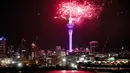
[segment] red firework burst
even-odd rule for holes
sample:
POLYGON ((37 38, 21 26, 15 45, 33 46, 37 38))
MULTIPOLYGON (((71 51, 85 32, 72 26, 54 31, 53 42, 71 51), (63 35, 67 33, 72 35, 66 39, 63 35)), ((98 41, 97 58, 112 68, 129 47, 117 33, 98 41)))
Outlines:
POLYGON ((81 18, 85 18, 90 19, 97 18, 102 10, 102 6, 94 4, 93 2, 85 1, 83 1, 83 3, 75 1, 71 1, 73 2, 62 2, 60 5, 59 3, 59 7, 56 9, 58 9, 57 13, 58 15, 59 16, 54 18, 71 19, 69 18, 75 19, 76 22, 80 21, 81 18))

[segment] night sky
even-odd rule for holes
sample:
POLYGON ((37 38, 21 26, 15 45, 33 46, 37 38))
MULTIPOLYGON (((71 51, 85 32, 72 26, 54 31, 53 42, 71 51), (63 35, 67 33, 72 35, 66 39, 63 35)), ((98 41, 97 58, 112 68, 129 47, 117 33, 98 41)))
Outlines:
MULTIPOLYGON (((56 47, 54 46, 60 45, 64 48, 67 48, 68 44, 68 33, 66 23, 67 25, 67 21, 58 19, 56 20, 52 18, 55 16, 56 7, 58 3, 63 0, 0 0, 0 25, 0 36, 5 36, 7 39, 7 45, 15 45, 15 47, 19 47, 21 38, 25 38, 29 49, 31 47, 31 43, 36 40, 36 36, 39 36, 37 43, 42 49, 52 49, 56 47)), ((75 26, 73 36, 73 47, 86 47, 88 46, 90 41, 95 40, 99 42, 99 46, 98 51, 101 52, 104 45, 108 37, 108 41, 106 49, 105 47, 105 52, 112 52, 112 51, 116 52, 120 50, 123 45, 126 49, 129 49, 130 42, 130 37, 129 33, 130 29, 130 4, 129 0, 112 0, 112 3, 110 3, 106 4, 99 18, 97 19, 90 20, 86 19, 85 20, 82 24, 78 25, 75 26)))

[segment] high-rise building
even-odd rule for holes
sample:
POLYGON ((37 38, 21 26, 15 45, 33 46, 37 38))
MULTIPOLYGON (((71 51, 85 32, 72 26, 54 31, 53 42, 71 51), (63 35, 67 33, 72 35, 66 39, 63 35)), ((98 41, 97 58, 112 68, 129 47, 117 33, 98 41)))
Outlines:
POLYGON ((2 57, 6 56, 6 39, 3 37, 1 37, 0 40, 0 57, 2 57))
POLYGON ((95 48, 98 47, 98 41, 91 41, 90 44, 90 53, 93 53, 95 56, 95 51, 96 53, 95 48))

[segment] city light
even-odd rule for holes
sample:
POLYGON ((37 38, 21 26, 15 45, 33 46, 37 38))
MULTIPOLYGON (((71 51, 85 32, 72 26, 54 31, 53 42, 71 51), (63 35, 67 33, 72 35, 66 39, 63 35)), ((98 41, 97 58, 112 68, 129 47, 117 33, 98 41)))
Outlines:
POLYGON ((18 63, 17 65, 18 67, 22 67, 22 63, 18 63))
POLYGON ((109 61, 115 61, 115 58, 113 57, 108 58, 109 61))
POLYGON ((77 68, 77 65, 73 63, 71 63, 71 67, 73 68, 77 68))
POLYGON ((77 69, 77 65, 73 66, 77 69))
POLYGON ((76 65, 73 63, 71 63, 71 66, 74 67, 76 65))
POLYGON ((78 61, 80 60, 76 61, 78 63, 81 61, 78 61))
POLYGON ((1 40, 5 40, 7 39, 2 36, 0 39, 1 40))
POLYGON ((19 54, 17 57, 18 58, 20 58, 19 54))
POLYGON ((86 63, 89 61, 85 60, 83 61, 86 63))
POLYGON ((13 64, 16 62, 12 61, 12 65, 13 64))
POLYGON ((16 61, 12 61, 12 64, 18 63, 16 61))
POLYGON ((66 58, 63 58, 62 61, 65 62, 66 62, 66 58))
POLYGON ((82 57, 81 56, 80 61, 83 61, 85 59, 82 57))

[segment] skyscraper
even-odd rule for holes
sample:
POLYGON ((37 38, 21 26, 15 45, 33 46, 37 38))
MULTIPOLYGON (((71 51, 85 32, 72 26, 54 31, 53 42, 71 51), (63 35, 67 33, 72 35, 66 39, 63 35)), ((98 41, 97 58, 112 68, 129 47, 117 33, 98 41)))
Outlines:
POLYGON ((95 48, 98 47, 98 41, 91 41, 90 44, 90 53, 93 53, 95 56, 95 51, 96 53, 95 48))
POLYGON ((3 37, 1 37, 0 40, 0 57, 2 57, 6 56, 6 39, 3 37))

